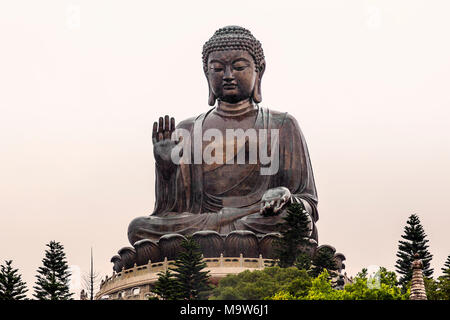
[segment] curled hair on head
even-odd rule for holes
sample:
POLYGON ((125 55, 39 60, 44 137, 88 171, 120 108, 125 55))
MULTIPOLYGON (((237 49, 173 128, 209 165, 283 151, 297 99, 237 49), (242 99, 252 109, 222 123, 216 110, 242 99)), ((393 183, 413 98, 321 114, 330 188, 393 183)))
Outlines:
POLYGON ((206 73, 208 69, 207 67, 208 57, 209 54, 214 51, 241 50, 247 51, 254 59, 256 71, 261 71, 263 67, 264 55, 261 43, 253 36, 249 30, 239 26, 227 26, 217 30, 211 38, 204 44, 202 56, 204 72, 206 73))

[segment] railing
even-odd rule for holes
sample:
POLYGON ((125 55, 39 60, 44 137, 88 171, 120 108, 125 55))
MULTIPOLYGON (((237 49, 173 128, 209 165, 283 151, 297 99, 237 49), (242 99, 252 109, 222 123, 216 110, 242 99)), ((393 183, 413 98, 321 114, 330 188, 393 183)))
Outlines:
MULTIPOLYGON (((108 277, 101 281, 99 296, 101 296, 110 292, 120 290, 121 287, 129 288, 129 287, 151 282, 156 281, 158 277, 157 273, 168 270, 170 266, 174 264, 174 260, 168 261, 166 257, 164 261, 153 263, 150 261, 145 265, 137 266, 135 263, 134 267, 127 269, 122 269, 120 273, 113 272, 112 276, 108 277)), ((203 258, 203 260, 207 265, 206 269, 227 268, 245 268, 262 269, 269 266, 271 266, 275 263, 273 259, 263 259, 261 255, 257 258, 244 258, 242 254, 238 257, 224 257, 222 253, 220 257, 207 258, 203 258)))

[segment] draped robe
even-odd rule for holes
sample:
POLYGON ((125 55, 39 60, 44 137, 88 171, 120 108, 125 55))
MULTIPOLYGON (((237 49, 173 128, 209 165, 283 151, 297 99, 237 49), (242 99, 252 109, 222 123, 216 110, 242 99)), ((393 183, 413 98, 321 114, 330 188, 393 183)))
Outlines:
MULTIPOLYGON (((181 163, 168 175, 163 173, 157 163, 155 188, 156 200, 154 211, 150 216, 136 218, 129 224, 128 237, 131 244, 142 239, 158 240, 163 234, 176 233, 185 235, 204 230, 212 230, 224 234, 237 230, 250 230, 260 237, 272 232, 277 232, 282 219, 286 214, 285 210, 278 215, 265 217, 259 213, 262 195, 269 189, 277 187, 287 187, 292 194, 291 201, 303 203, 312 221, 311 238, 317 240, 317 230, 314 223, 318 220, 317 205, 318 201, 314 178, 306 142, 296 120, 291 115, 257 106, 254 129, 279 129, 279 170, 272 175, 261 175, 260 170, 263 166, 258 159, 257 164, 224 164, 212 169, 202 164, 196 164, 192 160, 190 164, 181 163)), ((193 136, 195 124, 203 125, 205 120, 215 108, 199 116, 182 121, 177 127, 189 130, 193 136)))

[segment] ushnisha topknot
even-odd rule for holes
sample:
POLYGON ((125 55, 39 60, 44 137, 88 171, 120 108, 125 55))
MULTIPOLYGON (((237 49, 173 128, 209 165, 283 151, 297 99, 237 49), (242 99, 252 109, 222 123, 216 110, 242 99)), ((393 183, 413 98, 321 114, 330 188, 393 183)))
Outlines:
POLYGON ((253 57, 256 67, 256 71, 260 71, 262 67, 264 59, 264 53, 260 42, 253 36, 249 30, 239 26, 227 26, 217 30, 211 38, 204 44, 202 56, 204 72, 206 73, 208 69, 207 68, 208 55, 214 51, 239 50, 246 50, 253 57))

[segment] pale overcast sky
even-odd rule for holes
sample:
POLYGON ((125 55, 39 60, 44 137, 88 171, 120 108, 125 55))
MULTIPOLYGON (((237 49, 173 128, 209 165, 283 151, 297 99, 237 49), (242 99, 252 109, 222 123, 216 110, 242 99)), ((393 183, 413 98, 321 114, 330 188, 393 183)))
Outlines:
POLYGON ((417 212, 428 236, 433 266, 437 275, 450 251, 449 185, 450 181, 450 44, 448 40, 450 1, 360 1, 108 1, 16 1, 0 2, 0 260, 13 259, 30 287, 34 284, 36 269, 40 266, 46 243, 55 239, 65 246, 69 263, 83 272, 89 268, 90 246, 94 248, 96 268, 103 276, 113 271, 108 259, 127 243, 127 225, 134 217, 151 214, 154 202, 154 164, 151 139, 152 124, 160 115, 169 114, 178 121, 207 111, 207 84, 202 70, 201 53, 203 43, 220 27, 235 24, 248 28, 262 42, 267 64, 262 86, 263 106, 295 115, 307 140, 319 195, 319 243, 332 245, 347 256, 347 274, 354 275, 364 267, 378 265, 394 270, 398 243, 408 216, 417 212))

